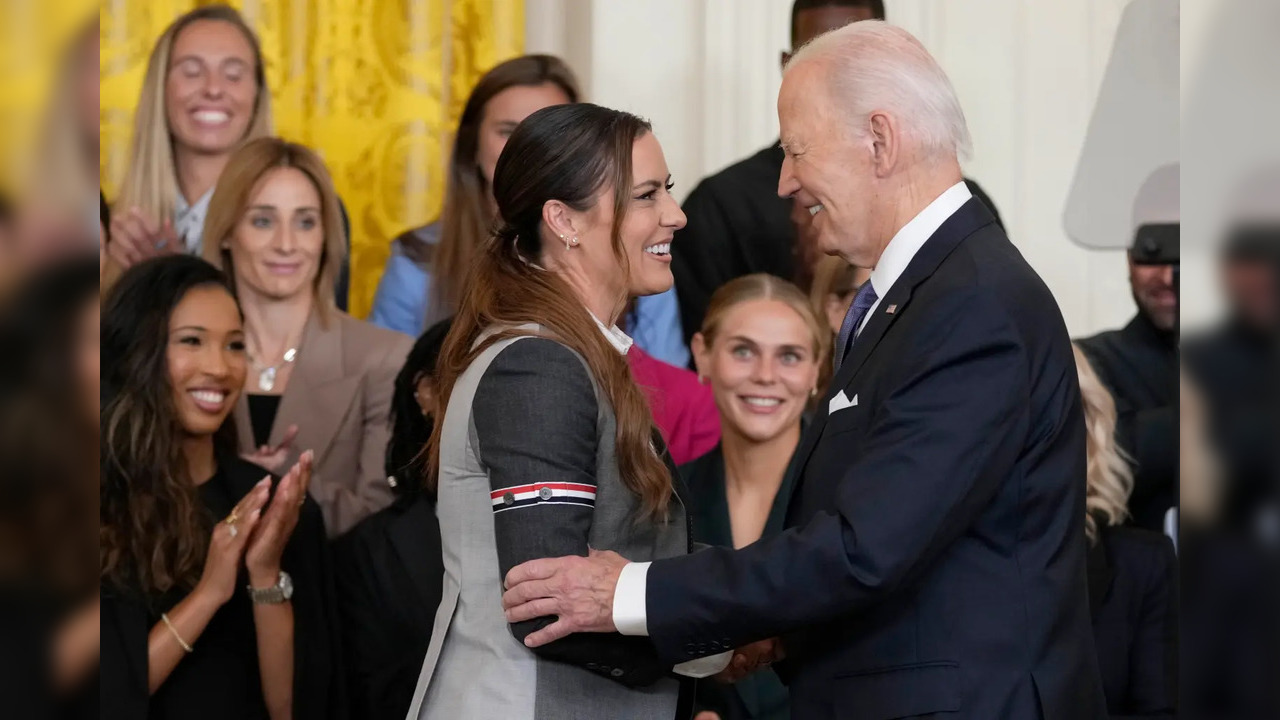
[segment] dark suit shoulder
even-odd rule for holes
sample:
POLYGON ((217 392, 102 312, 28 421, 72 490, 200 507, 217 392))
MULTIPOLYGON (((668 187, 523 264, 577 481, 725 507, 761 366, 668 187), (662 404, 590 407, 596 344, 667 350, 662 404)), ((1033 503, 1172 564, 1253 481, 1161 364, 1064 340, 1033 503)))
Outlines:
POLYGON ((1056 300, 1046 284, 1007 237, 1001 228, 993 222, 977 229, 943 262, 931 283, 942 291, 964 289, 976 297, 992 301, 990 309, 997 307, 1025 332, 1038 337, 1048 330, 1067 338, 1065 324, 1056 300))

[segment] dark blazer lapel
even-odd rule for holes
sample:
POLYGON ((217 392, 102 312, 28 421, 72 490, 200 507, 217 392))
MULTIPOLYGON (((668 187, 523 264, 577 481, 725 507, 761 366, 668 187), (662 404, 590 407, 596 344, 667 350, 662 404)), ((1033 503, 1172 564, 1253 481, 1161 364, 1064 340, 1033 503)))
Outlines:
POLYGON ((799 489, 808 462, 825 427, 831 398, 848 387, 893 323, 902 315, 915 289, 932 275, 947 256, 958 247, 963 240, 978 230, 995 221, 989 210, 975 197, 966 202, 941 225, 919 250, 902 274, 880 301, 873 315, 854 341, 848 357, 844 360, 799 447, 797 477, 792 489, 792 493, 799 489))
POLYGON ((344 376, 343 326, 346 316, 335 315, 327 329, 322 327, 314 312, 308 321, 293 373, 282 397, 270 436, 272 445, 280 443, 290 425, 298 425, 298 435, 294 443, 295 455, 306 449, 315 449, 319 463, 346 413, 352 397, 358 388, 360 376, 344 376))

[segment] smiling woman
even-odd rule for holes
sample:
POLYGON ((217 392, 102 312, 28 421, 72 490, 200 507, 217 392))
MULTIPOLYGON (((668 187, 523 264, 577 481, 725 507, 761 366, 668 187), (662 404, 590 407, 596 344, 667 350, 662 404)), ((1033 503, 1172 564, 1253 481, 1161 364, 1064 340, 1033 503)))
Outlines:
POLYGON ((201 250, 203 222, 214 187, 231 154, 244 141, 271 133, 270 95, 265 80, 263 56, 257 38, 239 13, 225 5, 210 5, 193 10, 174 21, 159 38, 152 52, 135 115, 130 161, 114 207, 108 251, 116 273, 147 257, 176 252, 196 254, 201 250))
POLYGON ((244 309, 249 371, 241 383, 248 392, 235 406, 240 445, 249 461, 280 472, 309 448, 316 453, 316 477, 310 491, 324 511, 329 534, 340 535, 361 519, 391 504, 394 498, 383 471, 393 381, 412 343, 409 337, 352 318, 335 308, 334 291, 345 252, 340 206, 327 168, 315 153, 303 146, 268 137, 248 142, 232 156, 211 199, 205 227, 204 257, 228 271, 230 285, 244 309))
POLYGON ((332 588, 321 581, 328 577, 321 510, 306 497, 311 461, 303 460, 278 481, 236 456, 234 433, 228 421, 246 372, 245 341, 240 312, 220 272, 201 259, 175 255, 138 264, 105 296, 102 314, 101 367, 104 394, 101 425, 101 481, 102 675, 101 708, 103 717, 200 718, 252 717, 297 718, 340 717, 334 644, 332 588))
MULTIPOLYGON (((755 274, 737 278, 718 289, 711 298, 701 331, 693 337, 694 356, 701 381, 710 383, 720 415, 723 441, 709 453, 679 468, 682 478, 691 491, 690 509, 696 543, 739 548, 782 531, 790 491, 792 458, 800 440, 803 413, 816 393, 821 369, 827 362, 832 337, 802 292, 791 283, 772 275, 755 274)), ((718 711, 722 717, 774 718, 787 716, 788 692, 771 669, 744 678, 732 687, 703 683, 699 688, 699 708, 718 711)))
POLYGON ((525 560, 610 548, 640 560, 683 555, 690 551, 683 501, 673 482, 674 469, 654 427, 649 407, 626 362, 632 342, 615 324, 629 300, 670 289, 669 245, 686 218, 669 191, 671 177, 660 145, 646 122, 627 113, 584 103, 549 107, 533 113, 516 128, 496 164, 492 193, 504 226, 479 249, 458 313, 437 364, 434 431, 429 446, 429 489, 436 497, 445 570, 441 603, 409 717, 522 718, 610 717, 620 720, 676 716, 680 688, 671 671, 700 676, 710 672, 664 664, 647 640, 614 633, 574 638, 531 651, 517 643, 551 622, 549 618, 508 624, 496 592, 506 571, 525 560))

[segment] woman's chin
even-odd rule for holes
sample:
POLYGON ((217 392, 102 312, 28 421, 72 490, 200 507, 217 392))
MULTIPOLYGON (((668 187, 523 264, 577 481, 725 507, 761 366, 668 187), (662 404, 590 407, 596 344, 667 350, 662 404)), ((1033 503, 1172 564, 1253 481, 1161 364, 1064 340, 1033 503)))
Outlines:
POLYGON ((643 278, 641 282, 632 287, 631 297, 651 296, 664 293, 672 288, 674 280, 672 275, 668 270, 664 275, 648 277, 643 278))

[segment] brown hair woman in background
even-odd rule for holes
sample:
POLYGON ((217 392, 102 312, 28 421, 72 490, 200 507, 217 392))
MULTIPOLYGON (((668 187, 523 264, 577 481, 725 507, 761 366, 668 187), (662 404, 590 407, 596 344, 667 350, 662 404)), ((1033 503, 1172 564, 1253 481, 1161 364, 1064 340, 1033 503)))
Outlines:
POLYGON ((245 316, 245 338, 251 371, 245 376, 245 394, 235 409, 240 448, 258 448, 247 459, 278 472, 298 459, 302 448, 314 450, 316 462, 311 494, 322 507, 329 536, 340 535, 360 520, 391 504, 394 498, 383 471, 384 452, 390 435, 389 413, 394 380, 412 344, 411 338, 350 317, 335 307, 334 290, 345 252, 338 200, 328 172, 320 158, 308 148, 276 138, 258 138, 238 150, 229 161, 211 201, 205 228, 205 258, 224 269, 245 316))
POLYGON ((578 83, 565 62, 551 55, 525 55, 500 63, 483 75, 467 99, 455 136, 446 179, 445 197, 440 221, 404 233, 392 243, 391 255, 382 275, 369 319, 374 324, 416 337, 426 328, 454 314, 462 297, 462 283, 472 261, 485 243, 498 212, 491 192, 495 167, 509 135, 526 116, 546 106, 578 102, 578 83))

